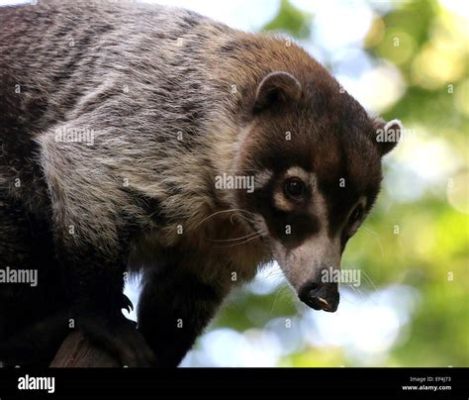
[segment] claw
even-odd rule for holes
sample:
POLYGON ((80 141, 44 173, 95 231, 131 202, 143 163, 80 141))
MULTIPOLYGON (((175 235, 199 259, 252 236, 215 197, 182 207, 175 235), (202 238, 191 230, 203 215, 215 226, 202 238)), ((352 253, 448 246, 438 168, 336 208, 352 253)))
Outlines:
POLYGON ((129 313, 134 310, 133 304, 132 303, 129 298, 125 295, 122 295, 121 309, 124 309, 128 311, 129 313))

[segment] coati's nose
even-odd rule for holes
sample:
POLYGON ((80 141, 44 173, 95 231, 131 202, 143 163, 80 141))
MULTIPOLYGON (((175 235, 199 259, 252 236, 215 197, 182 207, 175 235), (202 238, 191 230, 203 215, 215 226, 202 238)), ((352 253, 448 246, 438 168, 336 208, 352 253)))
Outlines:
POLYGON ((337 283, 322 283, 312 282, 306 284, 299 292, 299 296, 300 300, 315 310, 323 310, 329 312, 334 312, 337 310, 340 296, 339 295, 337 283))

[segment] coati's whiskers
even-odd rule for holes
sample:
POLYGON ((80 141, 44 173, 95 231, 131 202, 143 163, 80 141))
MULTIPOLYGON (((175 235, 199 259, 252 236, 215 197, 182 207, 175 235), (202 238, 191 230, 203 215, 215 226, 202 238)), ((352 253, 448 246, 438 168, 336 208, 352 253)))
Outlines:
POLYGON ((292 296, 291 291, 288 286, 289 285, 282 285, 276 292, 270 309, 270 313, 273 314, 276 305, 279 300, 282 301, 292 296))
POLYGON ((362 226, 363 230, 368 233, 372 234, 376 239, 379 247, 380 248, 381 256, 384 257, 384 247, 383 249, 381 238, 380 238, 378 233, 372 229, 365 226, 362 226))
POLYGON ((357 293, 359 297, 361 297, 365 298, 366 296, 362 290, 361 290, 357 287, 352 284, 343 284, 343 286, 347 286, 346 287, 351 289, 356 295, 357 293))
POLYGON ((239 242, 236 244, 238 244, 246 240, 250 240, 256 237, 260 237, 261 235, 260 233, 256 232, 255 232, 244 236, 235 238, 225 239, 209 239, 210 242, 217 243, 225 243, 227 244, 239 242))
POLYGON ((376 291, 378 290, 372 279, 366 271, 362 270, 361 271, 362 273, 365 278, 372 288, 372 290, 376 291))
POLYGON ((231 243, 233 244, 227 244, 220 245, 218 246, 226 248, 243 245, 256 239, 260 238, 262 236, 257 235, 241 242, 231 243))
POLYGON ((208 239, 212 242, 219 242, 223 243, 230 242, 234 242, 254 237, 255 236, 260 236, 265 235, 265 232, 261 230, 258 231, 252 232, 251 232, 243 236, 233 238, 223 239, 208 239))
POLYGON ((356 289, 357 288, 352 288, 352 292, 353 290, 354 294, 357 294, 360 299, 359 301, 355 301, 354 297, 348 296, 347 297, 343 296, 341 298, 341 303, 346 303, 355 305, 361 303, 364 296, 361 292, 357 292, 356 289))
POLYGON ((228 213, 234 213, 232 214, 239 213, 252 213, 246 210, 233 208, 234 209, 221 210, 213 213, 206 217, 201 221, 197 224, 196 224, 194 228, 198 228, 199 227, 206 222, 212 218, 218 215, 228 213))
POLYGON ((282 278, 284 277, 283 273, 280 269, 276 268, 271 268, 271 270, 265 273, 266 280, 267 279, 276 279, 280 277, 282 278))
MULTIPOLYGON (((351 284, 346 284, 343 286, 349 287, 354 293, 358 295, 359 298, 363 299, 368 302, 370 302, 375 305, 376 305, 376 301, 369 294, 355 286, 351 284)), ((376 288, 375 286, 375 290, 377 290, 376 288)))
POLYGON ((244 237, 230 239, 220 240, 209 240, 216 243, 221 243, 222 248, 223 247, 230 247, 242 245, 247 243, 253 240, 258 239, 262 237, 262 234, 258 232, 254 232, 244 237))

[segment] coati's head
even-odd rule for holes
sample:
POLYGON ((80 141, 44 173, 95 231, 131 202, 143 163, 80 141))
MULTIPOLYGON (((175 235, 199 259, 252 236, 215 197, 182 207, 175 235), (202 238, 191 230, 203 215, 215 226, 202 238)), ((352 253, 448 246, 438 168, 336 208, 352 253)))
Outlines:
POLYGON ((257 215, 249 222, 252 228, 261 232, 272 253, 301 300, 312 308, 333 312, 337 309, 339 299, 338 284, 324 278, 323 270, 338 269, 345 246, 363 222, 376 200, 382 179, 381 158, 395 146, 396 140, 386 140, 400 135, 400 122, 396 120, 387 123, 369 116, 366 112, 328 73, 321 69, 315 76, 298 77, 283 71, 272 72, 259 81, 251 102, 247 126, 240 139, 240 149, 236 162, 236 176, 254 177, 255 191, 236 190, 237 207, 257 215))

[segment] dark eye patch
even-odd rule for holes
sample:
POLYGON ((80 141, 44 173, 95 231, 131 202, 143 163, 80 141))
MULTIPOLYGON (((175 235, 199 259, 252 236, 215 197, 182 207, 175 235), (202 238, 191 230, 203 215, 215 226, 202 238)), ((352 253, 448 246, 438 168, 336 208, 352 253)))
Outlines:
POLYGON ((308 209, 311 190, 302 179, 294 177, 289 177, 285 178, 285 170, 277 173, 262 187, 248 195, 241 191, 239 193, 242 207, 247 210, 257 213, 263 216, 266 222, 270 235, 277 240, 283 243, 286 248, 292 249, 300 245, 306 240, 315 234, 320 231, 320 223, 316 216, 310 214, 308 209), (284 192, 287 181, 291 183, 291 196, 299 196, 302 200, 295 202, 291 200, 291 210, 283 210, 276 206, 275 195, 280 194, 285 200, 285 202, 289 202, 287 196, 284 192))
POLYGON ((273 209, 272 212, 264 216, 272 236, 281 241, 287 249, 292 249, 300 245, 315 234, 319 232, 320 228, 320 223, 317 217, 305 212, 297 212, 287 213, 273 209))

